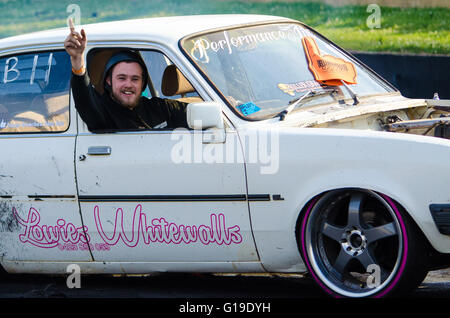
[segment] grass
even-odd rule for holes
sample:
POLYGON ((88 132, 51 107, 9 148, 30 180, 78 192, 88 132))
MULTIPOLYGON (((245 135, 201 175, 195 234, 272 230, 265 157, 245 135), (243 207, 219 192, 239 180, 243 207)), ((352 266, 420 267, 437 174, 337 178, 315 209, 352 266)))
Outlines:
POLYGON ((18 34, 65 26, 68 15, 66 9, 69 4, 76 3, 81 7, 81 23, 85 24, 97 22, 146 17, 201 14, 236 13, 250 13, 276 15, 288 17, 302 21, 346 49, 358 51, 425 53, 440 54, 450 54, 450 9, 440 8, 404 8, 381 7, 381 29, 370 29, 365 22, 372 13, 367 11, 367 6, 351 6, 335 7, 318 3, 290 2, 265 2, 208 0, 148 0, 144 1, 132 0, 86 0, 76 1, 72 0, 58 1, 32 0, 0 0, 0 38, 18 34))

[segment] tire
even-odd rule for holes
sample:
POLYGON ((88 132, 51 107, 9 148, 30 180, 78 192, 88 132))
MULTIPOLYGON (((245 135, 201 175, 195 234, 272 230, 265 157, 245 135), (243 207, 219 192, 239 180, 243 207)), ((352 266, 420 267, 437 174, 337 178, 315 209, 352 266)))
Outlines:
POLYGON ((355 189, 343 189, 328 192, 312 200, 306 208, 300 221, 299 236, 300 251, 307 267, 313 278, 323 291, 334 297, 382 297, 400 294, 415 288, 423 281, 428 271, 427 252, 426 245, 420 232, 403 210, 388 197, 369 190, 355 189))

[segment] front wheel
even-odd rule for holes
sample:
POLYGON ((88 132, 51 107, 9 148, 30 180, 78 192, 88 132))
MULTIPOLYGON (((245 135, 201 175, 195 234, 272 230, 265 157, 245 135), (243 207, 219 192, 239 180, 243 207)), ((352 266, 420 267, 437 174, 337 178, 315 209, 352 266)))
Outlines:
POLYGON ((369 190, 355 189, 344 189, 331 191, 315 199, 310 203, 301 220, 299 237, 300 249, 306 265, 311 274, 320 287, 330 295, 348 297, 382 297, 417 287, 427 275, 426 250, 425 245, 416 228, 395 203, 388 197, 369 190))

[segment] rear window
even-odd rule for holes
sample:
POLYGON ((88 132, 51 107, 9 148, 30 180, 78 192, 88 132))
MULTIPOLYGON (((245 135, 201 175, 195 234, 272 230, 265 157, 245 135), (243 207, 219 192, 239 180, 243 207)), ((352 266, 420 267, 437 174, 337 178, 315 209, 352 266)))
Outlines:
POLYGON ((64 51, 56 51, 54 52, 38 52, 29 54, 15 55, 0 58, 0 134, 6 133, 64 132, 69 128, 69 101, 71 66, 68 54, 64 51))

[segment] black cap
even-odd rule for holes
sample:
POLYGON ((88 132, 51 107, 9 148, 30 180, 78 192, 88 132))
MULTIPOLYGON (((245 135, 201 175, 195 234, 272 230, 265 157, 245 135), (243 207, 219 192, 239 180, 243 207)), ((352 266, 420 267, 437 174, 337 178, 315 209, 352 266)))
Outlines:
POLYGON ((121 62, 134 62, 138 63, 141 67, 143 72, 143 91, 147 85, 148 79, 148 75, 146 66, 139 54, 139 53, 129 50, 125 51, 121 51, 116 53, 112 55, 106 64, 103 74, 102 81, 105 88, 108 92, 111 92, 111 87, 107 84, 106 79, 112 70, 115 65, 121 62))

